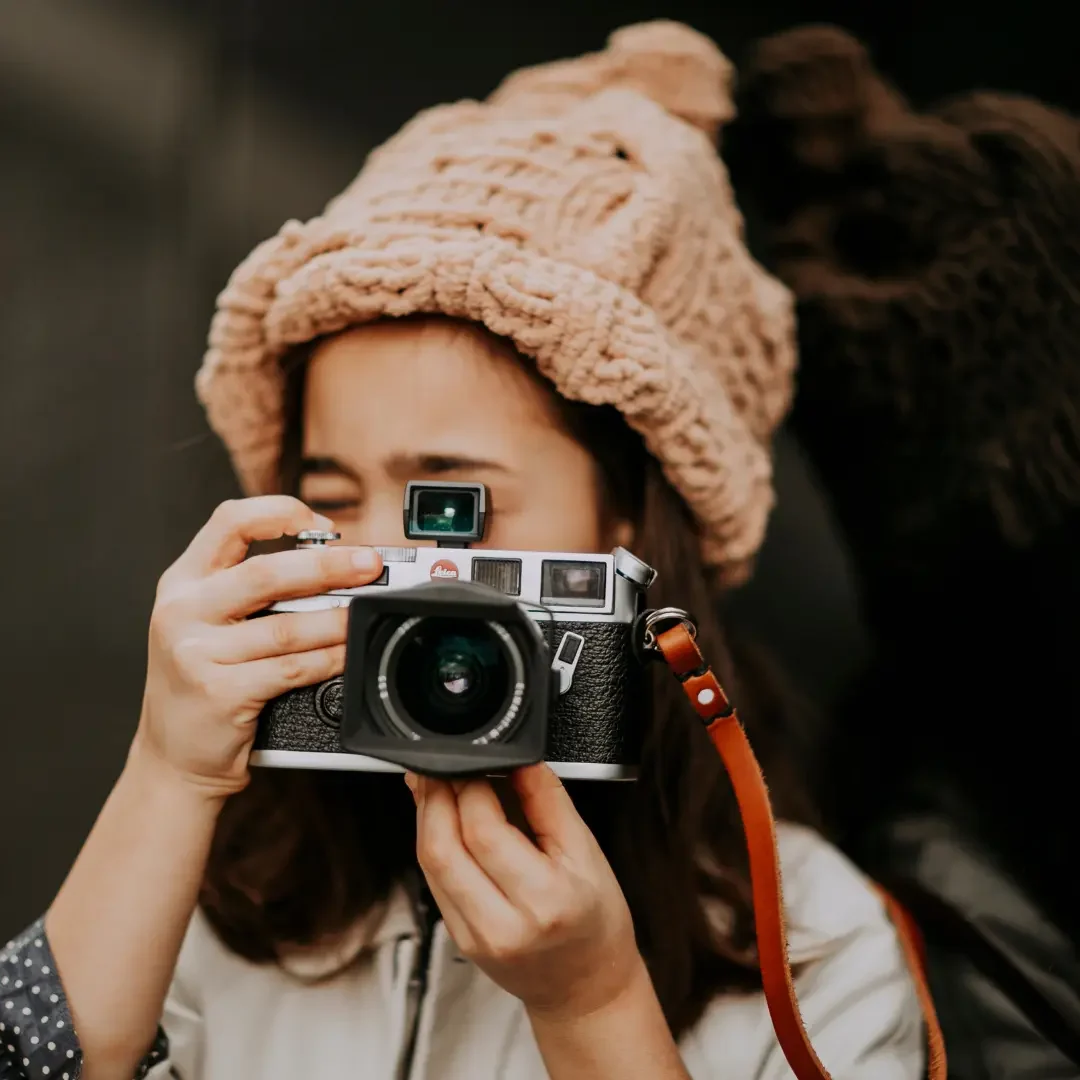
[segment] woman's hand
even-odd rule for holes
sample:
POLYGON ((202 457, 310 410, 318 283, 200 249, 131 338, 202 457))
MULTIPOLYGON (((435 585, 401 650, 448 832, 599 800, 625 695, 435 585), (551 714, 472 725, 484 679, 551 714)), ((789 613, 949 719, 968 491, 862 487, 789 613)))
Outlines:
POLYGON ((460 949, 506 991, 520 998, 534 1017, 577 1019, 607 1008, 631 985, 638 985, 643 966, 636 944, 630 911, 609 863, 559 780, 548 766, 541 764, 516 771, 512 779, 536 844, 509 821, 491 784, 483 780, 449 783, 406 774, 418 805, 418 859, 448 930, 460 949))
POLYGON ((344 548, 285 552, 246 559, 249 544, 311 529, 329 529, 330 523, 293 498, 269 497, 224 503, 161 580, 150 627, 148 674, 141 718, 128 762, 46 918, 46 929, 84 1056, 71 1071, 87 1078, 132 1077, 153 1039, 184 936, 194 911, 222 801, 245 784, 256 719, 266 701, 287 690, 333 676, 343 668, 346 609, 276 614, 253 620, 244 618, 279 600, 364 584, 379 573, 379 558, 373 551, 344 548))
POLYGON ((312 529, 327 530, 332 524, 290 496, 267 496, 223 503, 173 566, 161 577, 151 621, 146 691, 133 753, 169 768, 171 772, 209 794, 225 796, 245 787, 256 719, 265 703, 283 692, 330 678, 343 671, 347 608, 279 614, 252 620, 245 618, 275 602, 365 584, 377 577, 382 566, 378 554, 367 548, 329 547, 246 557, 250 544, 312 529))

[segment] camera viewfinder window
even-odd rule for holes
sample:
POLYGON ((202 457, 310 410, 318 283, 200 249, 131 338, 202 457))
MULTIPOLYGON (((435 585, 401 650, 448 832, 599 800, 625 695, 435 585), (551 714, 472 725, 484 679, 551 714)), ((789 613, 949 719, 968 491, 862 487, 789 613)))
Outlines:
POLYGON ((602 562, 545 560, 542 565, 541 602, 562 606, 603 607, 605 603, 606 579, 606 565, 602 562))
POLYGON ((442 534, 473 534, 477 527, 476 493, 468 490, 452 490, 433 488, 422 488, 417 492, 414 507, 414 522, 418 531, 435 536, 442 534))

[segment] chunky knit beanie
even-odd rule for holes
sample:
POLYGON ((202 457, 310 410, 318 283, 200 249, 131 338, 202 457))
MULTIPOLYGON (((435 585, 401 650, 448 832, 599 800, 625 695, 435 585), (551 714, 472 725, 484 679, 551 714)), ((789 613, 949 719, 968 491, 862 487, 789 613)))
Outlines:
POLYGON ((510 340, 569 399, 616 406, 642 437, 699 520, 705 558, 737 581, 761 543, 772 501, 770 439, 790 402, 794 360, 790 294, 754 262, 743 243, 743 224, 714 144, 721 125, 733 116, 730 65, 710 40, 677 23, 657 22, 618 30, 602 53, 516 72, 485 103, 467 101, 426 110, 372 155, 354 182, 317 219, 290 223, 247 257, 221 294, 197 388, 211 424, 227 445, 244 489, 251 494, 276 489, 283 430, 283 356, 291 347, 375 318, 434 312, 475 322, 510 340))

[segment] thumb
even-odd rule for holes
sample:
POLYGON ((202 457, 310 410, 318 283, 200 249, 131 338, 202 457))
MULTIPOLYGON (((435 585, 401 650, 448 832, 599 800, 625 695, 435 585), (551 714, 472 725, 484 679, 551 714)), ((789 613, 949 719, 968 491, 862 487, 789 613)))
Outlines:
POLYGON ((573 803, 561 780, 545 762, 515 770, 512 780, 526 818, 535 836, 538 846, 547 854, 583 854, 595 844, 591 833, 573 803))

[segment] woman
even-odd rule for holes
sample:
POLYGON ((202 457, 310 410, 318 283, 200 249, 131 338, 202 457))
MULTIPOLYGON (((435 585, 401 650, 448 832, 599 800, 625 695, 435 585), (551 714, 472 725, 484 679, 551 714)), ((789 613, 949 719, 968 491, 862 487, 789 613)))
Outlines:
MULTIPOLYGON (((638 783, 583 785, 571 795, 545 764, 519 771, 502 790, 487 782, 247 770, 254 721, 267 699, 341 671, 345 626, 340 610, 244 620, 273 601, 373 581, 381 567, 369 544, 401 542, 401 490, 408 479, 475 479, 490 486, 493 512, 486 543, 497 548, 604 551, 623 543, 661 571, 649 603, 694 607, 704 651, 724 668, 727 654, 714 616, 716 584, 743 577, 763 533, 771 498, 768 441, 789 400, 792 368, 790 301, 747 255, 722 168, 707 137, 730 113, 727 63, 708 40, 671 23, 622 30, 604 53, 516 74, 489 100, 426 112, 372 157, 354 184, 315 222, 288 225, 238 269, 220 301, 198 390, 251 498, 222 506, 162 580, 152 620, 144 710, 126 767, 49 914, 0 954, 0 1075, 127 1080, 133 1074, 201 1079, 351 1074, 381 1078, 788 1077, 759 986, 741 824, 722 768, 670 676, 658 671, 638 783), (321 552, 278 552, 245 559, 249 544, 332 523, 345 543, 321 552)), ((892 928, 867 882, 810 828, 785 823, 779 831, 799 1000, 812 1042, 834 1077, 915 1080, 923 1067, 918 1007, 892 928)), ((796 788, 768 734, 772 703, 740 689, 781 816, 800 816, 796 788)))

